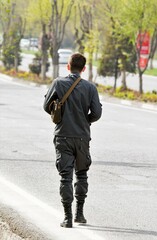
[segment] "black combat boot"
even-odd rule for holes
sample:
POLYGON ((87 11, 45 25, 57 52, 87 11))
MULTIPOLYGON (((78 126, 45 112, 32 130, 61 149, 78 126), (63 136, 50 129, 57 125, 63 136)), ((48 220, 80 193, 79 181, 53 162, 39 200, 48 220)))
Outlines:
POLYGON ((79 223, 87 223, 87 221, 84 216, 83 213, 83 207, 84 203, 80 202, 77 202, 76 207, 76 212, 74 222, 79 223))
POLYGON ((63 221, 60 225, 62 227, 68 228, 72 228, 72 211, 71 204, 65 204, 63 205, 64 209, 65 217, 63 221))

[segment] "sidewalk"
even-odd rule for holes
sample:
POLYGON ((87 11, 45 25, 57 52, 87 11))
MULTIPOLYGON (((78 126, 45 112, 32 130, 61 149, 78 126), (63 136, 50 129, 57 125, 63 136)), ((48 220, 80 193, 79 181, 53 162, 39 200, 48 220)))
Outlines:
POLYGON ((62 228, 60 226, 60 220, 62 222, 63 214, 51 206, 48 205, 12 183, 8 181, 2 177, 0 177, 0 193, 1 191, 0 200, 0 217, 6 221, 8 225, 6 223, 2 224, 2 229, 5 229, 2 236, 5 238, 0 238, 0 240, 20 240, 19 238, 11 239, 5 237, 6 235, 15 237, 21 236, 21 239, 28 240, 81 240, 107 240, 100 236, 92 230, 90 225, 86 224, 80 224, 74 223, 72 229, 62 228), (16 235, 10 235, 14 233, 14 231, 16 235))

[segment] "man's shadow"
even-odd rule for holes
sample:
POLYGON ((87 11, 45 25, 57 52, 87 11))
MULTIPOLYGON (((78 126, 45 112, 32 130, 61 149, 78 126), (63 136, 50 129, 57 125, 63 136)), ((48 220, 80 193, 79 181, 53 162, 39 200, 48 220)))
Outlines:
POLYGON ((124 228, 112 227, 108 227, 98 226, 87 224, 79 224, 75 227, 81 229, 85 229, 94 231, 98 231, 102 232, 103 231, 113 233, 111 232, 118 233, 135 234, 140 235, 157 236, 157 231, 147 230, 138 229, 128 228, 124 228))

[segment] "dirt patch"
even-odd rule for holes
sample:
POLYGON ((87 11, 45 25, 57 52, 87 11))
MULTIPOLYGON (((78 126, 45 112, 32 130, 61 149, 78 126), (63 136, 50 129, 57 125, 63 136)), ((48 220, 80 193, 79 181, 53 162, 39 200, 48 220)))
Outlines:
POLYGON ((15 211, 7 206, 0 204, 0 240, 50 240, 39 228, 35 226, 31 223, 27 221, 22 217, 15 211))

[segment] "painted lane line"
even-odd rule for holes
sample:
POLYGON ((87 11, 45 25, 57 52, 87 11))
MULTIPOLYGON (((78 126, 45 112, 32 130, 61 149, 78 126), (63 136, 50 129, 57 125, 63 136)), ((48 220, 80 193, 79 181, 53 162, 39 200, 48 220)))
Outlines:
POLYGON ((127 100, 121 100, 121 104, 127 105, 130 106, 133 104, 129 101, 127 100))
POLYGON ((54 215, 59 218, 61 217, 61 214, 53 208, 44 203, 38 199, 22 189, 14 184, 10 182, 4 178, 0 176, 0 183, 4 185, 8 188, 12 190, 14 192, 21 196, 32 203, 35 204, 41 208, 42 208, 49 213, 53 214, 54 215))
POLYGON ((43 231, 48 234, 53 238, 51 239, 60 240, 87 240, 106 240, 106 238, 100 236, 94 231, 95 227, 89 226, 88 225, 83 227, 76 224, 74 225, 73 229, 65 229, 60 227, 60 221, 62 221, 63 215, 58 211, 52 207, 43 202, 9 181, 2 177, 0 177, 0 190, 1 194, 0 197, 0 201, 6 204, 19 212, 30 221, 30 220, 43 231))
MULTIPOLYGON (((2 75, 1 81, 8 83, 15 84, 15 85, 29 88, 39 87, 43 89, 46 89, 46 91, 49 87, 50 86, 45 84, 39 85, 37 84, 32 82, 28 83, 29 82, 25 83, 26 82, 21 83, 14 81, 14 79, 13 78, 4 76, 4 78, 2 75)), ((1 74, 0 76, 1 78, 1 74)))
POLYGON ((29 85, 24 84, 26 83, 21 83, 13 81, 10 77, 10 79, 8 78, 2 77, 0 80, 6 83, 8 83, 14 85, 20 86, 28 88, 35 88, 29 84, 29 85))
POLYGON ((157 132, 157 129, 155 128, 149 128, 151 127, 147 128, 147 130, 155 132, 156 130, 157 132))
POLYGON ((142 108, 152 110, 157 110, 157 107, 152 106, 154 105, 148 104, 142 104, 142 108))
POLYGON ((154 114, 157 114, 156 108, 152 110, 150 110, 142 108, 134 107, 133 105, 129 106, 123 105, 118 103, 114 103, 102 101, 101 103, 108 105, 110 105, 121 108, 125 108, 131 110, 139 111, 146 112, 154 114))

